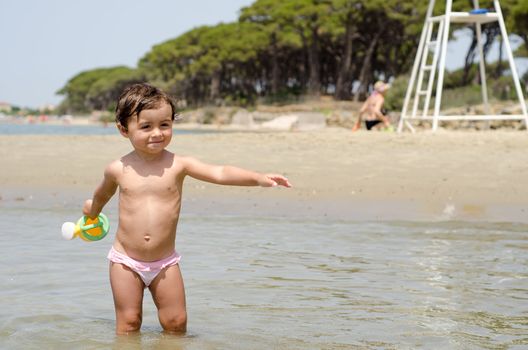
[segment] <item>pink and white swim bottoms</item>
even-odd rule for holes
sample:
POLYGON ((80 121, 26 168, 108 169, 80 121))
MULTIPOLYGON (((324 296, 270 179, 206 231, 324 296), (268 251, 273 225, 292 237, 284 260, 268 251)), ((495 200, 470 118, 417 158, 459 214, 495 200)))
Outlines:
POLYGON ((178 264, 181 258, 181 256, 175 251, 168 257, 157 261, 147 262, 135 260, 124 254, 115 250, 112 245, 107 257, 111 262, 118 263, 126 266, 138 274, 147 287, 164 268, 178 264))

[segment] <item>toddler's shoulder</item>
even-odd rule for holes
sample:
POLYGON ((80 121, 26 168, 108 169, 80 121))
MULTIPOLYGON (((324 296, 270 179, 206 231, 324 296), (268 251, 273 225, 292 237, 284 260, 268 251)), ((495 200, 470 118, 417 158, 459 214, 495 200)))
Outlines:
POLYGON ((185 171, 190 171, 188 170, 193 169, 203 164, 200 160, 192 156, 177 156, 174 163, 179 165, 180 168, 185 171))
POLYGON ((109 175, 113 177, 117 177, 118 174, 122 173, 123 169, 123 161, 121 158, 113 161, 108 164, 105 169, 105 174, 109 175))
POLYGON ((197 159, 191 156, 179 155, 174 154, 174 159, 175 163, 186 164, 190 163, 188 162, 193 162, 197 159))

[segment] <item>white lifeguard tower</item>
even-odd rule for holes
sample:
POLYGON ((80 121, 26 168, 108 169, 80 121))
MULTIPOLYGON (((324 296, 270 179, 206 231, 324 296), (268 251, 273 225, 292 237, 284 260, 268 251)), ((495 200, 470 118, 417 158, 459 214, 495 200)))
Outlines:
POLYGON ((523 120, 528 129, 528 114, 506 29, 500 5, 498 0, 493 0, 494 12, 490 12, 486 9, 480 9, 478 0, 473 0, 473 10, 469 12, 452 12, 452 0, 446 0, 445 14, 438 16, 433 16, 433 11, 435 4, 435 0, 430 0, 421 36, 404 102, 400 119, 397 130, 401 132, 406 125, 413 133, 414 131, 411 121, 432 121, 432 130, 436 131, 440 121, 463 120, 523 120), (449 35, 450 23, 474 23, 476 27, 477 43, 479 58, 479 67, 483 101, 486 115, 442 115, 440 111, 448 41, 449 35), (521 108, 522 115, 490 115, 486 81, 485 66, 481 36, 481 24, 498 21, 514 84, 521 108), (434 107, 433 114, 429 116, 429 108, 435 80, 435 75, 438 70, 434 98, 434 107), (409 105, 413 96, 413 102, 412 109, 409 114, 409 105))

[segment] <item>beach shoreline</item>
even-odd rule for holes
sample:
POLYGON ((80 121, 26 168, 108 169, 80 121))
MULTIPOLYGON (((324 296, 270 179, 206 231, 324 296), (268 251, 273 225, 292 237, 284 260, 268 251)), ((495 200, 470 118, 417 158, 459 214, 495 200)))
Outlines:
MULTIPOLYGON (((528 190, 526 183, 528 172, 528 135, 521 131, 442 131, 435 133, 402 134, 375 132, 352 132, 342 128, 327 128, 322 130, 306 132, 237 132, 175 135, 169 150, 182 155, 191 155, 209 163, 236 165, 258 171, 284 173, 295 186, 291 189, 271 189, 217 186, 190 179, 185 182, 183 211, 227 215, 231 212, 277 216, 332 218, 358 220, 468 220, 526 222, 528 190)), ((100 180, 106 163, 131 151, 127 140, 118 135, 80 136, 50 136, 1 135, 0 140, 0 155, 4 159, 3 170, 0 174, 0 205, 23 205, 26 201, 71 205, 89 196, 100 180)))

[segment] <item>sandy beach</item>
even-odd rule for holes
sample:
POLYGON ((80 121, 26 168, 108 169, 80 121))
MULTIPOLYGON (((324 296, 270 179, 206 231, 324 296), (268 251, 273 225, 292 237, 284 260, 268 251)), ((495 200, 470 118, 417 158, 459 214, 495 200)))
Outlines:
MULTIPOLYGON (((194 156, 206 162, 236 165, 263 172, 279 172, 285 174, 294 185, 294 189, 227 188, 186 179, 184 198, 189 209, 226 212, 232 210, 243 211, 260 210, 264 213, 307 216, 333 216, 356 219, 446 219, 508 221, 524 221, 528 208, 528 133, 521 131, 451 131, 411 133, 353 132, 342 128, 329 128, 311 132, 221 132, 187 135, 175 135, 169 149, 177 154, 194 156)), ((0 138, 0 156, 3 160, 0 176, 0 195, 3 202, 33 198, 38 194, 58 196, 62 193, 74 192, 83 197, 87 197, 100 180, 105 164, 131 150, 127 140, 119 136, 1 136, 0 138)))

